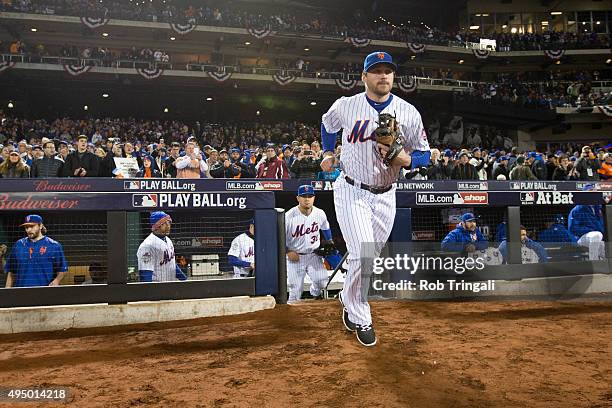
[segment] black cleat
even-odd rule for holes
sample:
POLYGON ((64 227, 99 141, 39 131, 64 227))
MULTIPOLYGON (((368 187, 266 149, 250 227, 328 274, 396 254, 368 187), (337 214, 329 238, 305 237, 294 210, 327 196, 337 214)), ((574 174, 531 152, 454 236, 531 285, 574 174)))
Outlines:
POLYGON ((342 320, 345 327, 347 331, 351 332, 355 332, 357 328, 357 325, 349 320, 348 312, 345 307, 343 309, 342 320))
POLYGON ((377 341, 377 337, 371 324, 369 325, 356 325, 356 335, 358 340, 363 346, 370 347, 376 345, 377 341))

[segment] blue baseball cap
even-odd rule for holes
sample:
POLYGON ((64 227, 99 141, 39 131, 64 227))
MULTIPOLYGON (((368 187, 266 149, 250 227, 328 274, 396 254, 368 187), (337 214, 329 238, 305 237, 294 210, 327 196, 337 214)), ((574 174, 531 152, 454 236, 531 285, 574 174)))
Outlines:
POLYGON ((26 216, 24 223, 20 225, 20 227, 32 225, 37 224, 42 224, 43 220, 41 216, 35 214, 31 214, 26 216))
POLYGON ((298 196, 303 196, 308 195, 313 196, 315 195, 315 191, 312 185, 300 185, 298 189, 298 196))
POLYGON ((453 156, 453 152, 449 149, 445 149, 444 152, 444 156, 451 157, 453 156))
POLYGON ((380 51, 375 52, 371 53, 365 58, 363 71, 366 72, 374 66, 380 64, 387 64, 393 68, 393 72, 397 70, 397 65, 393 61, 391 55, 386 52, 380 51))
POLYGON ((150 216, 150 221, 151 229, 154 230, 156 229, 162 224, 168 220, 172 221, 171 216, 166 213, 162 211, 156 211, 158 212, 153 212, 150 216))
POLYGON ((239 148, 235 147, 234 147, 230 149, 229 152, 230 154, 234 152, 241 153, 241 150, 239 148))
POLYGON ((537 156, 537 152, 530 152, 528 156, 530 158, 536 158, 537 156))
POLYGON ((461 216, 461 221, 464 222, 476 221, 478 218, 472 213, 466 213, 461 216))

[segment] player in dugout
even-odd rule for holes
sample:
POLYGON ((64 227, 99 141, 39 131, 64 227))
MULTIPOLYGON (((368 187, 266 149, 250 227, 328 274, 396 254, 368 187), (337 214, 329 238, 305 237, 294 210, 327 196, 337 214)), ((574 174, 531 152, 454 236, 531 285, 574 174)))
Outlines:
POLYGON ((478 250, 486 250, 488 247, 488 242, 477 226, 477 217, 472 213, 466 213, 462 215, 461 220, 453 231, 449 232, 442 242, 441 245, 443 251, 467 253, 472 253, 478 250))
POLYGON ((67 262, 61 244, 46 236, 46 228, 40 215, 32 214, 26 217, 24 223, 19 226, 24 227, 27 236, 17 241, 7 259, 5 269, 8 275, 5 287, 59 286, 68 269, 67 262))

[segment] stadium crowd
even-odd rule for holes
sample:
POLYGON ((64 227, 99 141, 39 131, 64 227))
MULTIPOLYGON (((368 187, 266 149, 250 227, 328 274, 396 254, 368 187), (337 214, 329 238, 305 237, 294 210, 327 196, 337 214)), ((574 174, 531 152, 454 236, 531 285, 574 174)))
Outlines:
MULTIPOLYGON (((41 1, 21 0, 5 0, 0 3, 0 11, 77 16, 81 17, 104 18, 157 22, 194 23, 211 26, 269 28, 275 31, 341 37, 353 37, 450 46, 465 46, 466 42, 478 43, 481 35, 466 30, 451 32, 432 28, 421 22, 397 22, 393 24, 383 18, 373 21, 363 13, 350 13, 350 17, 335 17, 337 13, 331 12, 302 13, 296 14, 294 10, 261 10, 253 11, 236 4, 219 2, 217 6, 207 5, 195 6, 186 2, 146 1, 128 1, 106 0, 102 1, 64 0, 45 0, 41 1)), ((542 33, 495 33, 485 36, 489 39, 496 39, 500 51, 555 49, 579 49, 610 48, 610 37, 605 34, 546 31, 542 33)))
MULTIPOLYGON (((121 119, 89 119, 75 120, 64 118, 49 122, 45 120, 27 120, 5 117, 0 128, 0 178, 88 177, 245 178, 295 178, 333 180, 339 175, 338 165, 331 172, 321 172, 320 167, 322 152, 318 127, 297 123, 224 125, 202 124, 198 122, 193 126, 176 121, 121 119), (130 159, 126 170, 116 159, 130 159)), ((511 140, 494 131, 489 132, 492 140, 472 126, 461 139, 430 137, 432 148, 429 166, 403 170, 405 179, 511 180, 612 180, 612 147, 566 145, 553 152, 521 151, 512 145, 511 140)), ((338 146, 335 153, 339 158, 342 146, 338 146)))

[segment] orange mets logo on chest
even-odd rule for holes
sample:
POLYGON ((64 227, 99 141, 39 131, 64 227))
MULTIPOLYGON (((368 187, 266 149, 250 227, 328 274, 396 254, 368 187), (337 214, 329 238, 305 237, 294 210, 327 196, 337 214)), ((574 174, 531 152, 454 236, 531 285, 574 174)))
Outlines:
POLYGON ((45 246, 41 246, 43 247, 40 247, 39 252, 40 255, 44 255, 46 252, 47 248, 45 246))

